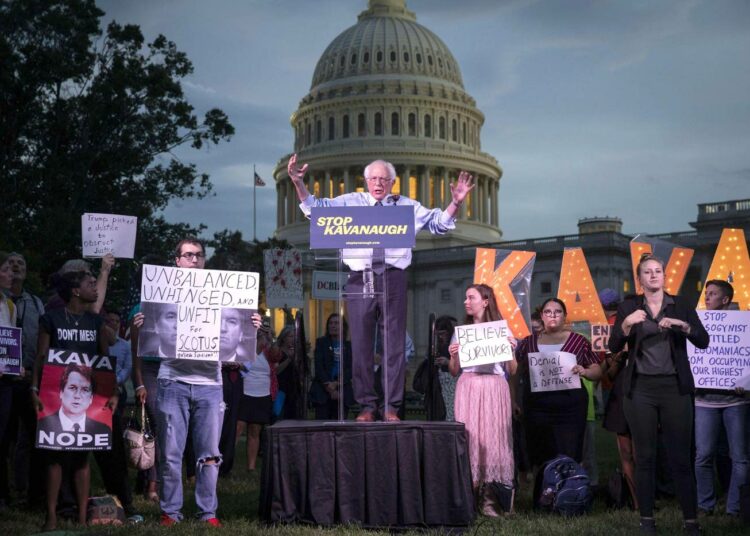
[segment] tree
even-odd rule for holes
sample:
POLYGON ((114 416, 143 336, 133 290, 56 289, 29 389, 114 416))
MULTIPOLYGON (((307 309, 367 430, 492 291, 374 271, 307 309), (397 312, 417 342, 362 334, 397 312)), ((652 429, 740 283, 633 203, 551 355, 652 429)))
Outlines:
POLYGON ((147 45, 138 26, 110 23, 103 33, 99 27, 103 13, 92 0, 1 0, 0 7, 0 175, 4 186, 0 214, 4 232, 0 236, 0 248, 22 250, 27 254, 31 266, 39 269, 44 280, 67 259, 80 255, 80 217, 85 212, 120 213, 139 217, 139 232, 136 257, 148 253, 166 254, 172 249, 177 235, 197 234, 203 229, 199 222, 171 224, 156 216, 174 198, 204 197, 212 191, 208 175, 199 172, 193 164, 180 161, 172 151, 186 144, 196 149, 230 139, 235 130, 224 112, 216 108, 208 111, 200 122, 183 93, 180 80, 192 72, 192 63, 173 43, 161 35, 147 45))

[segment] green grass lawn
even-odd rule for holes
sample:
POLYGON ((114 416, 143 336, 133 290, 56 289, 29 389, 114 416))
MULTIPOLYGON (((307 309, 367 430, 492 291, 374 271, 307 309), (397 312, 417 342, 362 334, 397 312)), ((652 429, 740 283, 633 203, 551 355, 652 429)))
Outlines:
MULTIPOLYGON (((114 528, 92 527, 83 530, 68 522, 61 522, 59 532, 83 534, 177 534, 181 535, 214 534, 221 530, 232 533, 269 535, 350 534, 386 534, 386 531, 366 531, 353 527, 338 527, 327 529, 310 526, 282 526, 268 527, 258 521, 259 471, 246 475, 244 457, 244 442, 240 442, 233 476, 219 481, 219 516, 224 524, 224 529, 213 529, 191 520, 173 528, 158 527, 159 512, 157 507, 138 497, 135 504, 147 520, 143 524, 114 528)), ((611 536, 637 533, 638 515, 628 510, 608 510, 602 498, 598 496, 591 514, 581 518, 567 519, 531 512, 531 483, 522 485, 516 500, 516 514, 497 520, 479 516, 467 534, 552 535, 604 535, 611 536)), ((1 536, 11 536, 37 533, 44 522, 43 513, 9 510, 0 517, 1 536)), ((599 462, 600 484, 605 484, 607 478, 617 465, 617 454, 613 436, 597 426, 597 458, 599 462)), ((700 520, 706 534, 727 535, 749 535, 750 528, 726 516, 718 515, 700 520)), ((659 502, 656 516, 660 534, 677 534, 681 532, 681 518, 678 506, 674 500, 659 502)), ((189 518, 195 510, 192 488, 186 486, 184 514, 189 518)), ((96 465, 92 459, 92 493, 102 493, 101 482, 96 465)), ((440 533, 434 530, 427 533, 440 533)))

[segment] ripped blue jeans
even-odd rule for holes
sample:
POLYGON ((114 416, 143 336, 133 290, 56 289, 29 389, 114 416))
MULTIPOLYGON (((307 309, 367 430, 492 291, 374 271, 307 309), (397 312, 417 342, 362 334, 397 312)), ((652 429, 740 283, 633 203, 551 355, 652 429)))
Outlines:
POLYGON ((157 405, 158 425, 157 429, 160 448, 160 474, 161 478, 160 505, 162 513, 179 522, 183 517, 181 511, 183 504, 182 463, 189 427, 192 433, 193 448, 197 460, 195 490, 195 497, 198 518, 204 520, 215 517, 218 506, 216 489, 221 459, 219 444, 224 410, 222 385, 194 385, 170 380, 158 379, 157 405))

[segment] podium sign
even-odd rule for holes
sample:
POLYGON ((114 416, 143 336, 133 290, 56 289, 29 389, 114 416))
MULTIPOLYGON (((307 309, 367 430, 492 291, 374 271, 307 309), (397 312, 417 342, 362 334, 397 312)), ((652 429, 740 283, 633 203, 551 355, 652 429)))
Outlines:
POLYGON ((310 249, 386 248, 413 248, 416 242, 414 214, 414 206, 387 206, 385 207, 312 207, 311 212, 310 237, 310 249))

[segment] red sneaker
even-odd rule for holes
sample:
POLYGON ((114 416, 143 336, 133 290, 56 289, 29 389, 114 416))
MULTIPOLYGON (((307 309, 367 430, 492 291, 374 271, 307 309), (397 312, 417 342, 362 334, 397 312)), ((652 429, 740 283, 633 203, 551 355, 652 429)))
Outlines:
POLYGON ((161 526, 168 527, 175 525, 179 522, 177 521, 166 514, 162 512, 159 525, 161 526))
POLYGON ((204 522, 213 527, 217 527, 218 528, 222 527, 222 524, 218 518, 215 517, 204 520, 204 522))

